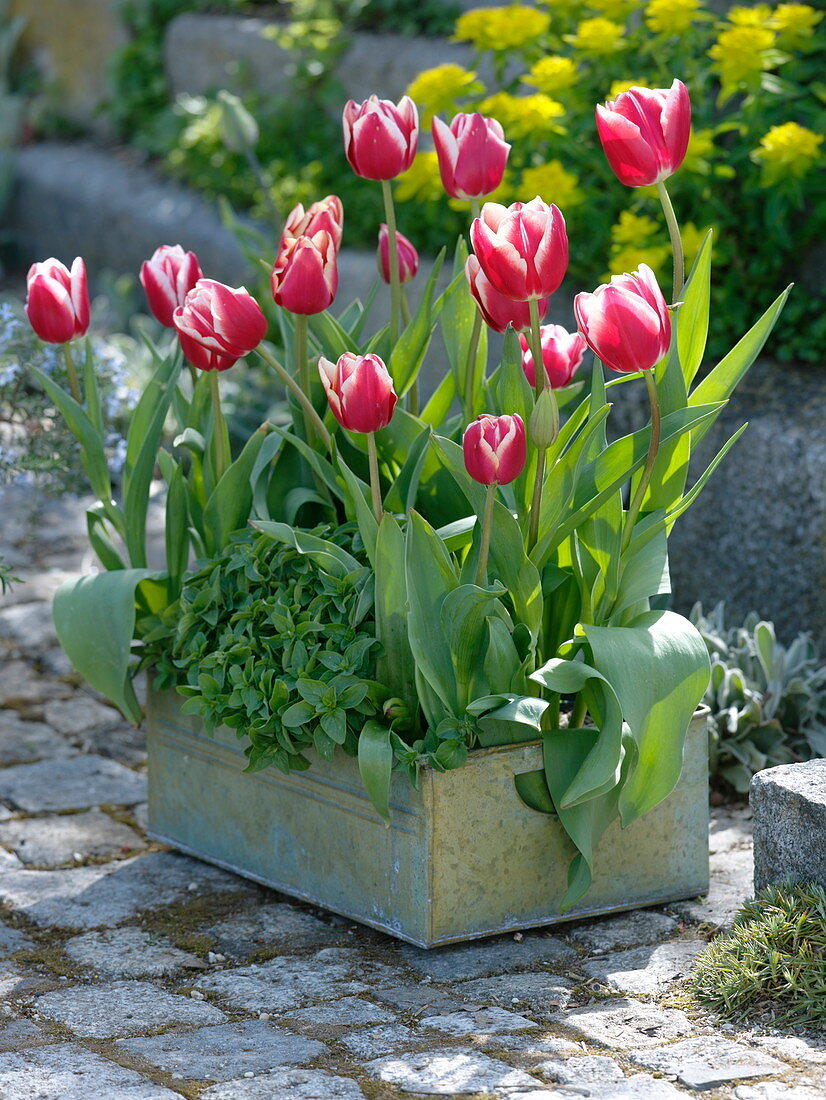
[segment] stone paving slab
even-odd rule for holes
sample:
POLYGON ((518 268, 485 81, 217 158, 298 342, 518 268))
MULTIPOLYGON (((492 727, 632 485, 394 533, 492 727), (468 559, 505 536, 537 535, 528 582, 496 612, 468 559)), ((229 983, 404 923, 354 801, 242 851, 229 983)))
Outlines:
POLYGON ((654 1049, 636 1052, 630 1055, 631 1061, 657 1071, 676 1077, 677 1081, 694 1090, 710 1089, 743 1078, 767 1076, 782 1073, 786 1067, 776 1059, 764 1053, 717 1035, 710 1037, 692 1038, 654 1049))
POLYGON ((110 759, 95 755, 85 755, 66 760, 46 760, 32 764, 25 764, 0 770, 0 797, 27 812, 36 813, 88 808, 101 804, 132 804, 146 800, 146 778, 110 759))
POLYGON ((175 948, 169 941, 136 927, 124 927, 97 932, 91 932, 71 939, 65 944, 64 951, 77 963, 91 968, 103 978, 156 978, 168 976, 184 970, 201 970, 207 965, 195 955, 175 948))
POLYGON ((143 850, 147 846, 142 837, 128 826, 98 810, 84 813, 18 820, 0 824, 0 843, 12 849, 24 864, 55 866, 72 861, 81 861, 90 857, 106 857, 121 856, 143 850))
POLYGON ((636 994, 649 994, 664 990, 678 980, 687 976, 690 971, 693 960, 707 945, 706 941, 697 939, 685 939, 666 942, 661 944, 635 948, 601 957, 584 964, 584 970, 592 977, 621 992, 636 994))
POLYGON ((639 945, 660 942, 664 937, 674 933, 678 930, 677 922, 672 918, 655 910, 639 910, 633 912, 575 927, 567 935, 567 939, 586 950, 589 954, 603 954, 639 945))
POLYGON ((524 1016, 495 1007, 464 1010, 444 1015, 423 1017, 420 1022, 422 1027, 461 1036, 531 1030, 536 1029, 539 1025, 524 1016))
POLYGON ((323 1004, 286 1012, 285 1017, 292 1023, 311 1025, 323 1025, 334 1028, 395 1022, 395 1016, 390 1012, 360 997, 350 996, 334 1000, 323 1004))
POLYGON ((116 925, 149 909, 169 905, 189 895, 218 891, 244 891, 250 887, 243 880, 205 864, 171 852, 158 852, 122 861, 99 866, 50 871, 10 871, 0 875, 0 900, 42 927, 89 929, 116 925))
POLYGON ((180 1094, 149 1081, 133 1070, 124 1068, 76 1044, 59 1044, 36 1048, 30 1051, 18 1053, 11 1052, 0 1055, 0 1096, 5 1100, 180 1100, 180 1094))
POLYGON ((206 933, 214 938, 220 951, 240 959, 247 957, 264 946, 268 947, 275 943, 283 943, 292 949, 335 942, 347 942, 347 936, 344 930, 326 924, 304 910, 287 903, 271 903, 262 905, 207 928, 206 933))
POLYGON ((680 1010, 663 1008, 655 1004, 649 1004, 627 999, 611 999, 570 1011, 553 1015, 550 1021, 573 1031, 583 1038, 599 1045, 618 1050, 653 1047, 657 1047, 664 1041, 696 1035, 701 1030, 680 1010))
POLYGON ((29 602, 0 609, 0 639, 5 639, 20 650, 35 653, 57 645, 57 637, 52 618, 50 604, 43 602, 29 602))
POLYGON ((734 1088, 733 1096, 738 1100, 823 1100, 824 1092, 821 1087, 812 1087, 805 1085, 791 1085, 780 1082, 761 1082, 754 1085, 741 1085, 734 1088))
POLYGON ((365 1067, 371 1076, 409 1092, 426 1095, 459 1096, 481 1093, 513 1093, 519 1089, 542 1088, 542 1083, 539 1079, 485 1054, 470 1050, 449 1048, 421 1053, 409 1053, 369 1061, 365 1067))
POLYGON ((108 1038, 137 1034, 171 1024, 201 1025, 222 1022, 227 1018, 220 1009, 204 1001, 169 993, 147 982, 125 981, 91 986, 78 986, 46 994, 36 999, 36 1008, 42 1014, 64 1025, 82 1038, 108 1038))
POLYGON ((593 1084, 624 1079, 623 1070, 614 1059, 603 1055, 587 1055, 558 1060, 546 1060, 533 1066, 534 1071, 540 1073, 555 1084, 587 1087, 593 1084))
POLYGON ((7 958, 15 952, 32 946, 32 941, 24 934, 19 930, 7 924, 0 922, 0 958, 7 958))
POLYGON ((43 711, 45 721, 58 732, 65 735, 74 735, 84 733, 97 728, 106 728, 122 723, 123 719, 119 712, 113 708, 83 694, 76 694, 72 698, 52 701, 46 704, 43 711))
POLYGON ((214 1085, 201 1094, 200 1100, 275 1100, 282 1097, 291 1100, 366 1100, 365 1095, 355 1081, 320 1070, 291 1069, 278 1071, 250 1080, 242 1080, 214 1085))
POLYGON ((558 966, 573 961, 577 956, 575 951, 564 943, 561 938, 540 933, 528 933, 520 940, 515 940, 512 936, 490 939, 466 945, 435 948, 427 951, 407 945, 402 948, 404 959, 412 967, 435 981, 443 982, 486 977, 525 969, 545 964, 558 966))
POLYGON ((337 1038, 352 1054, 360 1059, 371 1059, 403 1049, 409 1049, 418 1041, 422 1041, 424 1037, 406 1025, 398 1024, 391 1024, 360 1030, 356 1030, 337 1038))
POLYGON ((271 1013, 304 1006, 314 1001, 362 993, 370 987, 355 977, 363 968, 363 959, 354 952, 338 955, 335 949, 325 949, 312 956, 274 958, 266 963, 233 969, 198 979, 196 983, 199 989, 214 993, 235 1008, 257 1013, 271 1013))
POLYGON ((14 711, 0 711, 0 765, 20 764, 46 759, 59 759, 74 755, 76 751, 69 743, 49 726, 41 722, 21 719, 14 711))
POLYGON ((519 1004, 529 1004, 532 1011, 546 1012, 565 1007, 570 999, 573 982, 561 976, 545 971, 498 975, 490 978, 474 979, 457 983, 453 986, 454 992, 465 1000, 508 1007, 519 1004))
POLYGON ((0 1025, 0 1052, 7 1052, 26 1048, 53 1041, 53 1037, 33 1021, 23 1018, 16 1018, 0 1025))
POLYGON ((250 1074, 268 1073, 275 1067, 286 1065, 304 1065, 327 1053, 329 1049, 321 1042, 295 1035, 260 1019, 235 1023, 223 1023, 183 1033, 167 1033, 146 1038, 120 1039, 116 1044, 117 1048, 139 1057, 167 1072, 177 1074, 186 1079, 217 1081, 229 1081, 250 1074))

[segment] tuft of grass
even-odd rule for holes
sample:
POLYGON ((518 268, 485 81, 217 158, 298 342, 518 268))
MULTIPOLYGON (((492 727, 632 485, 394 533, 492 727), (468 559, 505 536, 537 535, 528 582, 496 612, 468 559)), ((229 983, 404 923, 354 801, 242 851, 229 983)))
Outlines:
POLYGON ((792 1028, 823 1028, 826 1024, 826 892, 821 886, 810 884, 780 884, 765 888, 740 911, 731 930, 717 938, 697 958, 689 984, 692 994, 704 1006, 733 1022, 770 1022, 773 1026, 792 1028))

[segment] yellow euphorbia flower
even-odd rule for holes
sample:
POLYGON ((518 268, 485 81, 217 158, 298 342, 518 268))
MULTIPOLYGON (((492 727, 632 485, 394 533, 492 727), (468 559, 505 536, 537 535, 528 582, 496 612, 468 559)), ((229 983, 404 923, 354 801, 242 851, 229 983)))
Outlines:
POLYGON ((728 21, 734 25, 739 26, 761 27, 770 25, 772 18, 772 10, 768 4, 758 4, 753 6, 733 6, 728 13, 728 21))
POLYGON ((700 228, 696 226, 693 222, 687 222, 681 226, 680 232, 687 269, 696 257, 710 227, 700 228))
POLYGON ((762 184, 769 186, 785 178, 799 178, 808 173, 820 156, 820 147, 825 137, 794 122, 788 122, 771 128, 763 137, 757 150, 752 155, 754 160, 763 165, 762 184))
POLYGON ((582 21, 577 28, 576 34, 565 36, 566 40, 576 49, 584 53, 599 56, 611 54, 621 49, 623 44, 624 30, 622 25, 606 18, 598 17, 582 21))
POLYGON ((422 124, 427 125, 434 114, 443 114, 450 118, 460 110, 457 100, 483 92, 484 87, 477 77, 476 73, 454 64, 444 64, 434 68, 422 71, 407 88, 407 93, 422 110, 422 124))
POLYGON ((555 160, 528 168, 523 171, 520 186, 520 194, 524 196, 524 201, 528 201, 537 195, 548 203, 554 203, 563 211, 580 203, 584 197, 579 188, 579 181, 574 174, 566 170, 560 161, 555 160))
POLYGON ((823 13, 817 11, 809 5, 796 3, 788 3, 780 5, 776 8, 771 22, 777 31, 779 44, 785 48, 793 49, 801 47, 814 35, 816 26, 823 18, 823 13))
POLYGON ((645 10, 645 20, 649 29, 655 33, 675 35, 685 32, 695 20, 699 7, 699 0, 650 0, 645 10))
POLYGON ((552 95, 568 88, 575 84, 577 79, 577 70, 575 62, 571 58, 555 55, 543 57, 535 63, 526 75, 521 78, 522 82, 536 88, 543 93, 552 95))
POLYGON ((545 95, 515 96, 505 92, 500 92, 488 97, 478 105, 478 110, 487 117, 494 118, 500 122, 508 139, 540 135, 545 136, 551 132, 562 133, 563 129, 554 122, 565 114, 565 106, 545 95))
POLYGON ((733 25, 722 30, 715 45, 708 52, 720 76, 722 85, 721 100, 727 99, 743 84, 753 84, 764 70, 772 66, 773 60, 769 53, 775 45, 775 33, 769 26, 733 25))
POLYGON ((498 52, 522 47, 539 38, 548 31, 551 22, 549 14, 527 6, 514 4, 507 7, 473 9, 460 15, 455 26, 454 41, 470 41, 478 50, 491 50, 498 52))
POLYGON ((612 246, 619 246, 644 245, 647 240, 658 233, 661 227, 656 221, 646 215, 639 215, 627 210, 621 212, 618 222, 611 227, 611 236, 612 246))

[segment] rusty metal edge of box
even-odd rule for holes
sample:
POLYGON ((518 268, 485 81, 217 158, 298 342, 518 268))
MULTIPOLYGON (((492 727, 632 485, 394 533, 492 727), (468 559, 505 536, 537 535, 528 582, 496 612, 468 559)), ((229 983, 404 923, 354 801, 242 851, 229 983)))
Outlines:
POLYGON ((463 767, 443 774, 424 768, 417 792, 401 774, 392 776, 390 827, 379 818, 363 790, 356 760, 338 754, 333 765, 316 758, 310 771, 286 776, 273 769, 244 775, 243 743, 230 730, 208 737, 198 719, 182 715, 175 694, 150 692, 148 708, 149 778, 149 833, 157 840, 287 894, 326 908, 423 948, 695 896, 708 889, 708 836, 707 740, 704 715, 697 713, 688 730, 681 781, 666 801, 624 830, 615 821, 596 849, 593 886, 579 904, 562 915, 559 910, 573 847, 556 819, 527 809, 515 792, 513 775, 542 767, 541 747, 536 742, 475 751, 463 767))

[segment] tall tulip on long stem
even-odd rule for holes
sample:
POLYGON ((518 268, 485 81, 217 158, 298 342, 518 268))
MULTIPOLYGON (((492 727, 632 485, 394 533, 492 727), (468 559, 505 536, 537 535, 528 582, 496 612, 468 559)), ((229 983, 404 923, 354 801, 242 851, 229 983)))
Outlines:
POLYGON ((408 169, 414 159, 418 142, 418 112, 412 100, 406 95, 396 104, 373 95, 359 105, 351 100, 345 105, 343 116, 344 148, 348 161, 355 172, 364 178, 381 181, 390 248, 391 288, 391 317, 390 328, 391 342, 395 345, 400 329, 401 301, 395 214, 390 181, 408 169))
POLYGON ((211 279, 200 279, 186 295, 183 304, 174 310, 172 317, 184 355, 193 367, 210 372, 213 415, 213 457, 216 483, 223 476, 230 464, 229 438, 221 407, 217 375, 258 346, 266 334, 267 324, 260 307, 244 288, 233 288, 211 279))
POLYGON ((480 547, 475 580, 480 588, 487 583, 487 569, 492 530, 493 508, 497 486, 514 481, 523 470, 526 459, 526 440, 524 424, 519 414, 496 416, 484 414, 475 419, 466 429, 463 436, 463 452, 466 470, 473 479, 487 487, 484 510, 479 519, 481 524, 480 547))
POLYGON ((347 352, 343 354, 335 364, 321 356, 318 364, 319 374, 334 416, 345 429, 367 435, 369 469, 372 501, 376 520, 380 522, 383 512, 375 434, 391 422, 397 399, 391 376, 381 358, 373 354, 362 356, 347 352))
POLYGON ((621 546, 623 553, 629 544, 651 478, 659 447, 661 427, 659 401, 653 369, 668 351, 671 338, 671 320, 667 305, 653 273, 647 265, 642 264, 636 273, 613 276, 610 283, 599 286, 594 293, 581 293, 576 296, 574 306, 579 328, 588 345, 609 369, 622 373, 642 372, 646 382, 651 406, 652 421, 648 456, 626 517, 621 546))
POLYGON ((670 236, 674 262, 673 292, 672 303, 678 302, 684 283, 684 261, 682 244, 675 214, 664 183, 681 165, 686 153, 691 130, 691 105, 688 89, 676 78, 669 89, 633 87, 595 110, 599 137, 610 165, 620 182, 630 187, 656 185, 670 236))

